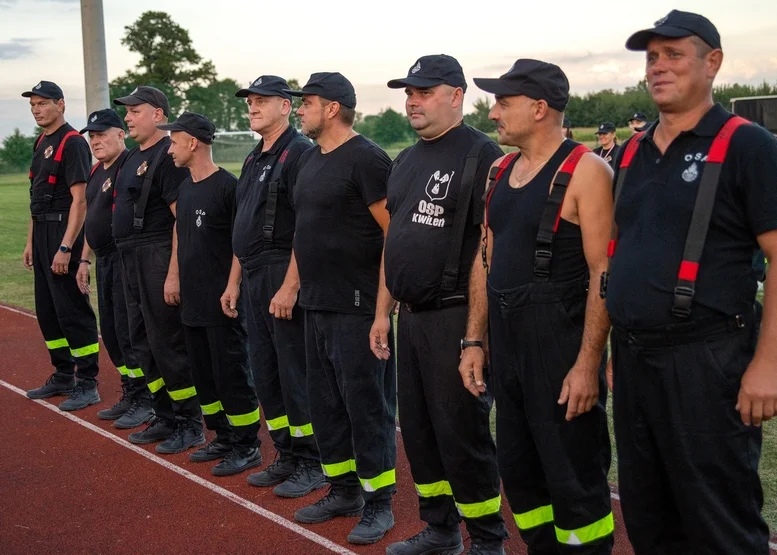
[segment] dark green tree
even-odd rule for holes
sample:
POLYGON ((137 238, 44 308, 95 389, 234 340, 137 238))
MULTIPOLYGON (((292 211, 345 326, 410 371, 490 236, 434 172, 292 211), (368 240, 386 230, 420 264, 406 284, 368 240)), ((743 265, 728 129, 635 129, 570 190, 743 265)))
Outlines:
POLYGON ((32 157, 32 153, 35 137, 23 135, 17 127, 13 133, 5 138, 0 149, 0 161, 6 170, 15 172, 28 170, 32 157))
POLYGON ((205 115, 213 122, 218 131, 244 131, 250 129, 246 107, 244 99, 235 97, 235 91, 241 88, 234 79, 224 79, 213 82, 206 86, 196 85, 189 88, 186 92, 187 110, 205 115))
POLYGON ((488 118, 489 114, 493 105, 492 101, 487 97, 479 98, 473 103, 473 112, 464 115, 464 122, 469 125, 485 133, 496 132, 496 122, 488 118))
POLYGON ((378 113, 371 139, 383 147, 402 142, 415 135, 406 118, 391 108, 388 108, 378 113))

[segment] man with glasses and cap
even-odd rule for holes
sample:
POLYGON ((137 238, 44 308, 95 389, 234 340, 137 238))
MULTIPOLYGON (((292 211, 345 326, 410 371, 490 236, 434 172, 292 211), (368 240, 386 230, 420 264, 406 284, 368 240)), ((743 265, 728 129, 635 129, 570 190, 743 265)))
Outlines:
MULTIPOLYGON (((417 143, 401 152, 391 166, 387 187, 387 208, 391 216, 384 256, 385 283, 392 297, 401 303, 398 328, 398 398, 404 445, 419 498, 420 516, 428 525, 418 535, 387 547, 388 555, 419 555, 431 552, 460 553, 463 549, 459 523, 463 516, 472 541, 469 554, 500 554, 507 534, 500 511, 501 499, 495 446, 490 432, 489 417, 492 400, 486 396, 475 398, 463 388, 457 369, 463 349, 481 345, 481 338, 466 337, 469 274, 478 249, 483 212, 482 196, 490 166, 503 153, 489 137, 463 123, 464 95, 467 85, 461 66, 455 58, 445 55, 422 56, 410 67, 406 77, 387 82, 391 89, 405 89, 407 119, 420 138, 417 143)), ((373 340, 373 350, 378 357, 382 352, 373 340)))
POLYGON ((314 73, 301 91, 287 91, 304 99, 299 110, 303 133, 319 144, 302 154, 293 195, 296 224, 293 245, 300 276, 300 306, 306 310, 307 387, 311 417, 324 473, 331 485, 326 497, 296 512, 295 520, 306 523, 322 522, 338 516, 363 516, 347 537, 350 543, 367 544, 379 541, 394 524, 390 501, 395 490, 396 436, 396 378, 389 346, 392 341, 390 316, 394 304, 381 280, 381 265, 385 233, 390 219, 386 207, 386 181, 390 158, 379 147, 352 130, 357 99, 351 82, 339 73, 314 73), (370 347, 377 340, 382 356, 376 359, 370 347))
POLYGON ((645 53, 648 91, 658 110, 658 121, 624 145, 617 166, 612 268, 603 288, 612 325, 614 423, 617 443, 621 501, 626 529, 636 555, 701 553, 768 555, 769 530, 761 515, 763 493, 758 473, 763 424, 777 412, 777 284, 765 281, 763 321, 759 337, 754 307, 757 285, 752 256, 759 247, 770 259, 777 256, 777 141, 766 130, 737 117, 712 100, 713 83, 723 61, 720 36, 714 25, 702 15, 674 10, 652 27, 631 35, 625 48, 645 53))
POLYGON ((262 471, 248 476, 248 483, 258 487, 272 487, 276 495, 293 498, 303 496, 325 485, 311 422, 306 385, 304 310, 298 306, 299 276, 292 249, 295 225, 291 196, 299 169, 299 157, 313 145, 290 125, 291 101, 287 80, 273 75, 262 75, 234 95, 246 100, 251 129, 263 137, 244 162, 236 192, 236 211, 232 242, 243 271, 243 304, 247 315, 249 359, 254 380, 268 429, 277 453, 274 461, 262 471))
MULTIPOLYGON (((152 397, 155 417, 147 428, 129 435, 128 440, 137 444, 161 443, 156 446, 156 452, 165 454, 178 453, 205 443, 200 409, 188 359, 180 314, 180 290, 175 215, 180 183, 190 175, 187 168, 177 168, 168 152, 170 140, 166 132, 155 127, 168 121, 170 104, 163 92, 151 86, 139 86, 128 96, 115 99, 112 103, 128 107, 125 119, 130 136, 140 145, 130 151, 119 169, 115 185, 115 197, 112 227, 122 264, 132 346, 136 351, 152 397)), ((127 414, 144 409, 139 402, 132 405, 127 414)))
POLYGON ((616 127, 612 122, 602 122, 596 132, 598 142, 600 146, 593 150, 594 154, 604 159, 610 166, 614 168, 615 159, 619 150, 619 145, 617 144, 616 127))
POLYGON ((96 319, 88 298, 77 285, 78 257, 83 247, 83 226, 86 210, 85 189, 89 174, 90 158, 88 143, 64 120, 65 104, 63 91, 52 81, 42 81, 21 96, 29 99, 32 114, 43 133, 36 139, 30 171, 30 223, 23 259, 24 265, 34 272, 35 303, 37 319, 55 370, 43 386, 26 392, 30 399, 40 399, 61 395, 70 397, 58 406, 63 410, 77 410, 100 402, 97 386, 99 348, 96 319))
POLYGON ((86 127, 80 131, 81 135, 88 132, 91 151, 98 162, 93 168, 87 184, 86 192, 87 210, 84 226, 85 238, 80 257, 77 278, 80 289, 85 295, 90 292, 90 271, 92 252, 96 258, 96 279, 101 335, 109 357, 121 375, 122 395, 116 404, 97 413, 98 419, 115 420, 114 426, 118 428, 134 428, 150 420, 153 416, 143 371, 139 366, 138 358, 131 344, 126 303, 120 260, 112 233, 113 196, 117 173, 128 152, 124 144, 125 132, 120 116, 113 109, 103 109, 90 114, 86 127), (142 410, 136 410, 130 417, 124 417, 134 402, 143 400, 142 410))

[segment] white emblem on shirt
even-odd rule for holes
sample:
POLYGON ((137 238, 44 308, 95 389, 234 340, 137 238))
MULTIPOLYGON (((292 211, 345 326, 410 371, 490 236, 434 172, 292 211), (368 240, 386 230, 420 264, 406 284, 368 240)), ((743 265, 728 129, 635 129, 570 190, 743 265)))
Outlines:
POLYGON ((430 177, 426 186, 426 193, 431 201, 446 199, 449 191, 449 187, 455 172, 452 172, 441 175, 441 171, 437 169, 430 177))
POLYGON ((102 185, 102 192, 107 192, 110 188, 112 184, 112 182, 110 178, 107 178, 103 184, 102 185))
POLYGON ((262 173, 259 178, 259 182, 263 182, 265 180, 267 172, 273 166, 269 165, 267 165, 263 167, 263 169, 262 173))
POLYGON ((683 180, 690 183, 697 179, 699 174, 698 169, 696 162, 693 162, 690 166, 683 171, 682 176, 683 180))
POLYGON ((49 146, 45 149, 44 154, 44 158, 48 159, 49 158, 50 158, 53 153, 53 146, 49 146))
POLYGON ((698 153, 693 154, 693 153, 686 154, 683 159, 687 162, 690 162, 694 160, 697 161, 706 162, 707 160, 707 156, 703 153, 698 153))
POLYGON ((414 74, 420 71, 421 69, 420 61, 411 69, 411 73, 414 74))
POLYGON ((196 220, 195 223, 198 228, 202 225, 202 216, 206 216, 206 212, 202 210, 199 209, 194 212, 198 215, 196 220))

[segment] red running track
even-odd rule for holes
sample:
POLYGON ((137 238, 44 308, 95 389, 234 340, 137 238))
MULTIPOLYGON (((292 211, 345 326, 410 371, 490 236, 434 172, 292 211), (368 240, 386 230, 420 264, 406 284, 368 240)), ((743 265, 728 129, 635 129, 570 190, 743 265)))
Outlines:
MULTIPOLYGON (((102 348, 100 356, 100 393, 104 403, 71 414, 55 409, 60 397, 34 402, 23 397, 24 390, 41 385, 52 370, 36 321, 28 314, 0 305, 0 422, 0 444, 4 449, 0 461, 0 555, 69 554, 280 554, 383 554, 387 545, 422 530, 410 469, 400 445, 397 467, 398 492, 394 499, 395 528, 380 542, 371 546, 352 546, 345 539, 357 518, 342 518, 318 525, 297 525, 292 518, 295 510, 323 496, 323 489, 300 500, 277 499, 270 490, 248 486, 243 475, 218 479, 210 474, 211 464, 190 464, 186 454, 158 457, 151 447, 137 447, 125 441, 129 431, 118 431, 96 417, 97 411, 116 402, 120 393, 119 377, 102 348)), ((526 554, 505 501, 503 510, 511 536, 504 547, 509 554, 526 554)), ((622 526, 619 506, 615 500, 616 536, 615 555, 632 555, 622 526)), ((261 435, 265 465, 272 461, 274 451, 264 426, 261 435)))

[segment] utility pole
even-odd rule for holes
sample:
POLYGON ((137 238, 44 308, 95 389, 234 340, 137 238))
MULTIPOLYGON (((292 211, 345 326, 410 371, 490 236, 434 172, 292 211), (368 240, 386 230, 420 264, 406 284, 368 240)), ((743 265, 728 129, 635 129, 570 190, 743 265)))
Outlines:
POLYGON ((86 97, 86 115, 94 111, 110 107, 109 88, 108 83, 103 8, 102 0, 81 0, 81 17, 86 97))

